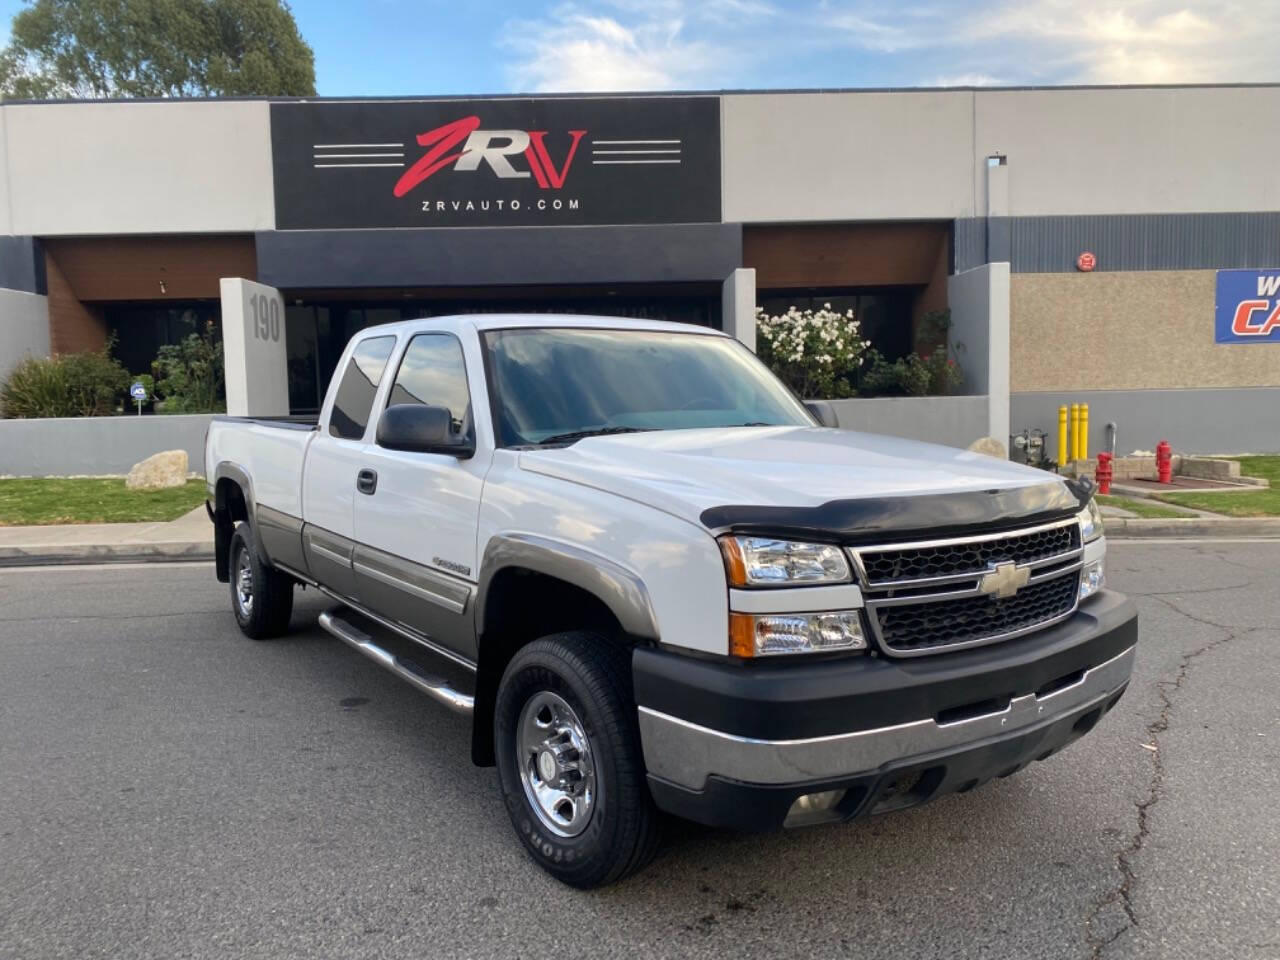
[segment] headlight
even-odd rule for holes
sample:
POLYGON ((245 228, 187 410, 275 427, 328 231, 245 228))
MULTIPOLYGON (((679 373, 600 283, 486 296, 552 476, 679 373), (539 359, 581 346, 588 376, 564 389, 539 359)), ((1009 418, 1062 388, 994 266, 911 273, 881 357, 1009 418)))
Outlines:
POLYGON ((732 613, 730 619, 730 654, 741 657, 758 657, 784 654, 834 652, 861 650, 867 647, 858 610, 817 613, 751 614, 732 613))
POLYGON ((850 568, 844 553, 840 548, 832 545, 802 543, 763 537, 729 536, 720 540, 730 587, 798 586, 846 582, 851 579, 850 568))
POLYGON ((1091 498, 1085 508, 1076 515, 1081 525, 1082 543, 1087 543, 1103 535, 1103 519, 1100 509, 1095 500, 1091 498))

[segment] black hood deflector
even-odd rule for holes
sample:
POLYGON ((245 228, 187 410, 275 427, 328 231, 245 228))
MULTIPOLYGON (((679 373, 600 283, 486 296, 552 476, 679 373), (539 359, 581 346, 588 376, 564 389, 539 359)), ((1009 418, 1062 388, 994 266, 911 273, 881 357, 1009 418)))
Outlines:
POLYGON ((963 536, 1061 519, 1079 511, 1094 493, 1094 484, 1087 478, 1013 488, 895 497, 834 500, 812 507, 732 505, 709 508, 701 513, 700 520, 709 530, 793 537, 801 536, 823 541, 838 540, 843 542, 873 539, 882 542, 909 538, 963 536))

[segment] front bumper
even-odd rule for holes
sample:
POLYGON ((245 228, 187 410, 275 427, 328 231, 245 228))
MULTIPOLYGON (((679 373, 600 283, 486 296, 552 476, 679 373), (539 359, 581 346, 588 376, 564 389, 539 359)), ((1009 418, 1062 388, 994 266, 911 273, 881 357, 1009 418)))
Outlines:
POLYGON ((846 819, 923 802, 945 793, 968 789, 1050 755, 1088 731, 1121 698, 1132 670, 1137 632, 1134 606, 1120 594, 1103 592, 1066 621, 1032 635, 985 648, 908 660, 861 657, 796 664, 730 664, 696 660, 660 650, 637 649, 634 664, 641 737, 651 790, 660 808, 695 821, 750 830, 782 826, 794 801, 804 794, 844 790, 829 819, 846 819))

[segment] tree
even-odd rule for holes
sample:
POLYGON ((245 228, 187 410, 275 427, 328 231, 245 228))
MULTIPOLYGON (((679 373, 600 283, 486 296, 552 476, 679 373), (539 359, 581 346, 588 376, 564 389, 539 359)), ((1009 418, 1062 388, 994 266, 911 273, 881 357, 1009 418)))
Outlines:
POLYGON ((301 37, 288 4, 282 0, 27 0, 28 6, 13 17, 11 43, 0 52, 0 97, 26 99, 276 95, 305 96, 315 95, 313 50, 301 37))

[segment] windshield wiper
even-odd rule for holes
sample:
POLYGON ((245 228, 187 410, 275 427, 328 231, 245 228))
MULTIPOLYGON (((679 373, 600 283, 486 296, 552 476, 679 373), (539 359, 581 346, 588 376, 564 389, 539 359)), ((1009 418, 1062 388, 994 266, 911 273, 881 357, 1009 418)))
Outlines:
POLYGON ((562 443, 568 443, 589 437, 649 431, 655 428, 645 428, 625 426, 608 426, 581 430, 552 435, 539 441, 538 446, 562 443))

